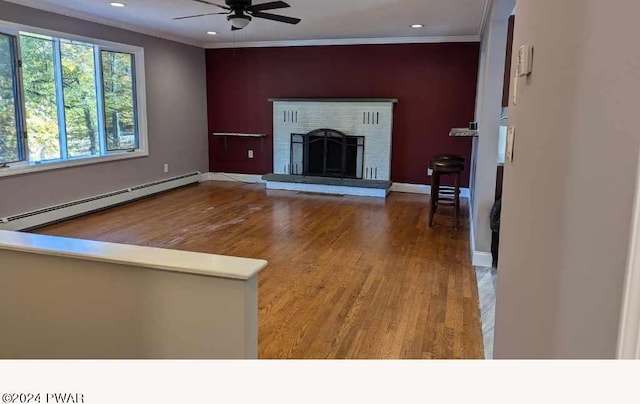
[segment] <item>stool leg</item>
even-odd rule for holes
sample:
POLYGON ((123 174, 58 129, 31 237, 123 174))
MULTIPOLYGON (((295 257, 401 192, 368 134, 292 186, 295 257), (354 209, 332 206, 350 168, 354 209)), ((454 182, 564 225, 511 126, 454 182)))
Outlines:
POLYGON ((455 219, 455 229, 457 230, 459 227, 460 202, 460 173, 455 173, 454 178, 455 195, 454 196, 455 219))
POLYGON ((433 172, 431 184, 430 206, 429 223, 429 227, 433 227, 433 219, 437 208, 437 204, 439 191, 439 180, 440 176, 438 172, 433 172))

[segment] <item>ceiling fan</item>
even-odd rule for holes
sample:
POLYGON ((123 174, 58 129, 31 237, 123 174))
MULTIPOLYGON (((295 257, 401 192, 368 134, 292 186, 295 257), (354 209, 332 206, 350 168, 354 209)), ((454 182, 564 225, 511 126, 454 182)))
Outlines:
POLYGON ((217 7, 226 11, 223 12, 215 12, 174 18, 174 20, 186 19, 212 15, 227 15, 227 20, 231 22, 233 31, 243 29, 251 22, 252 18, 261 18, 291 24, 298 24, 301 20, 296 18, 267 13, 262 11, 281 9, 284 8, 290 8, 289 4, 283 1, 274 1, 260 4, 252 5, 252 0, 225 0, 226 5, 221 5, 205 0, 192 0, 197 2, 217 7))

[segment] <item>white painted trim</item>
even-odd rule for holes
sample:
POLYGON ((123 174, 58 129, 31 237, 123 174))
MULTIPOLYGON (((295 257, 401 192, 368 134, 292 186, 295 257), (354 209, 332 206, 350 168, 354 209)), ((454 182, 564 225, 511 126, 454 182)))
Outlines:
POLYGON ((149 247, 102 242, 29 233, 0 230, 0 251, 12 251, 57 257, 63 257, 87 261, 120 264, 166 271, 241 280, 248 280, 254 277, 267 266, 267 261, 255 259, 201 253, 149 247))
POLYGON ((359 196, 363 197, 386 198, 389 192, 385 189, 365 188, 342 186, 337 186, 317 184, 294 183, 269 181, 266 184, 266 188, 270 190, 277 190, 314 193, 340 195, 359 196))
POLYGON ((391 187, 391 192, 408 193, 430 195, 431 193, 431 186, 429 185, 416 184, 404 183, 398 183, 394 182, 391 187))
POLYGON ((617 351, 617 359, 640 359, 640 167, 636 185, 636 192, 634 206, 634 215, 632 223, 631 236, 628 258, 626 280, 621 312, 617 351))
MULTIPOLYGON (((267 183, 262 179, 262 175, 243 174, 233 173, 210 172, 202 174, 202 181, 225 181, 234 182, 257 183, 267 183)), ((430 195, 431 191, 431 187, 428 185, 419 184, 401 183, 394 182, 389 192, 395 192, 421 194, 430 195)), ((469 188, 461 188, 461 198, 470 198, 470 192, 469 188)))
POLYGON ((476 250, 475 235, 475 230, 473 216, 473 210, 472 206, 469 207, 470 241, 470 248, 472 264, 474 266, 481 267, 485 267, 489 268, 493 266, 493 256, 491 252, 478 251, 476 250))
POLYGON ((493 265, 493 255, 489 252, 478 251, 474 250, 472 254, 472 266, 491 268, 493 265))
POLYGON ((208 49, 241 48, 280 47, 322 46, 351 45, 399 44, 414 44, 437 43, 466 42, 480 42, 480 35, 473 35, 471 36, 440 36, 418 37, 367 38, 322 39, 306 40, 270 41, 240 42, 214 42, 205 44, 204 47, 208 49))
POLYGON ((6 230, 15 231, 27 229, 85 214, 117 205, 179 187, 199 182, 201 178, 200 172, 193 175, 186 175, 157 181, 107 193, 64 203, 19 214, 0 219, 0 230, 6 230))
POLYGON ((146 157, 149 155, 148 151, 129 152, 125 152, 114 154, 92 157, 79 158, 70 160, 51 162, 44 162, 40 164, 30 163, 31 164, 19 163, 8 163, 9 167, 0 169, 0 178, 37 172, 87 165, 103 163, 134 158, 146 157))
POLYGON ((220 181, 231 182, 254 183, 256 184, 265 183, 267 182, 262 179, 262 175, 248 174, 229 173, 215 172, 211 172, 203 174, 203 181, 220 181))
MULTIPOLYGON (((391 188, 391 192, 412 193, 418 194, 422 194, 431 195, 431 185, 416 184, 404 183, 400 183, 394 182, 391 188)), ((461 192, 460 196, 463 198, 470 198, 470 190, 467 188, 461 188, 461 192)))
POLYGON ((156 30, 145 28, 139 26, 101 17, 88 13, 82 12, 61 6, 41 2, 40 0, 5 0, 8 2, 28 7, 83 20, 130 31, 155 37, 198 47, 204 47, 203 43, 192 39, 156 30))
POLYGON ((482 38, 484 33, 485 27, 487 26, 489 21, 491 17, 491 13, 492 3, 495 0, 484 0, 483 10, 483 14, 480 25, 479 32, 479 38, 482 38))

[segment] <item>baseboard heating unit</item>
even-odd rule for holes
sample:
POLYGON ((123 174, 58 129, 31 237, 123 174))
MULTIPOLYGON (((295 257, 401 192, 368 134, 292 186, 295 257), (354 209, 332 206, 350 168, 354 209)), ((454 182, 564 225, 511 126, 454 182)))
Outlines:
POLYGON ((201 182, 201 172, 192 173, 153 182, 96 196, 70 202, 15 215, 0 219, 0 230, 9 230, 14 231, 25 230, 107 208, 187 185, 201 182))

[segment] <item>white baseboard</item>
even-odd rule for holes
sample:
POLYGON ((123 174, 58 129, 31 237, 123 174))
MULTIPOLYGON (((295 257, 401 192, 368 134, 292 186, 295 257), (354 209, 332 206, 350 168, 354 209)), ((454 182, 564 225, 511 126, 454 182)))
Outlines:
MULTIPOLYGON (((418 194, 422 194, 431 195, 431 185, 416 184, 404 183, 400 183, 394 182, 391 188, 391 192, 411 193, 418 194)), ((466 198, 470 198, 470 192, 468 188, 461 188, 461 197, 466 198)))
POLYGON ((409 193, 431 195, 431 186, 429 185, 414 184, 404 183, 398 183, 394 182, 391 188, 391 192, 409 193))
POLYGON ((491 268, 493 265, 493 257, 490 252, 476 251, 474 250, 472 253, 472 266, 491 268))
POLYGON ((157 181, 86 198, 15 215, 0 219, 0 230, 20 231, 67 219, 114 206, 190 184, 201 182, 202 174, 198 172, 157 181))
POLYGON ((493 256, 491 252, 479 251, 476 250, 475 235, 475 229, 473 217, 473 209, 471 205, 469 208, 470 234, 470 245, 472 261, 472 266, 485 267, 489 268, 493 266, 493 256))
POLYGON ((223 181, 232 182, 255 183, 267 183, 262 179, 262 175, 246 174, 230 173, 212 172, 202 174, 202 181, 223 181))

